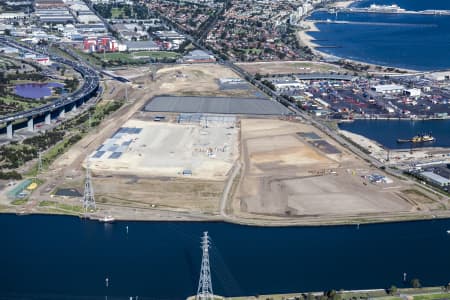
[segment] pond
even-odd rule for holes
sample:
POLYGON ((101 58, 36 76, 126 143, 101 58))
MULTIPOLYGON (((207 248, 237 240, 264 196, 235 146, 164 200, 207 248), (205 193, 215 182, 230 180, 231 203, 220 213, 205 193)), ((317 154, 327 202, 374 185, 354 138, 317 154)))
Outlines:
POLYGON ((33 83, 19 84, 15 85, 14 92, 17 95, 25 98, 38 99, 49 96, 51 96, 55 88, 59 87, 63 88, 64 86, 63 84, 55 82, 48 83, 33 83))

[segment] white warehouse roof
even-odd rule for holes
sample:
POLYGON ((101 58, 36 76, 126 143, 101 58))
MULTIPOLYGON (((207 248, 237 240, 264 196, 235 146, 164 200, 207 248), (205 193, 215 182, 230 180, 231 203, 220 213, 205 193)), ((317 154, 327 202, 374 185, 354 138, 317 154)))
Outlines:
POLYGON ((450 180, 446 178, 432 172, 426 171, 428 172, 424 172, 420 173, 423 177, 437 183, 442 186, 448 185, 450 184, 450 180))

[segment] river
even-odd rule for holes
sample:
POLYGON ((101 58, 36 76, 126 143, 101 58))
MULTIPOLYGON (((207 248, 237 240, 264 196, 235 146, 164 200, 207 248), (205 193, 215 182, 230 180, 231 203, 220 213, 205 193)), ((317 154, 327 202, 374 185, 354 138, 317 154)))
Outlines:
POLYGON ((272 228, 249 227, 224 223, 168 222, 117 222, 109 225, 74 217, 34 215, 30 216, 0 215, 0 227, 2 231, 0 238, 0 299, 106 299, 128 299, 137 295, 141 299, 182 299, 196 292, 201 257, 200 238, 203 231, 209 231, 213 245, 210 251, 214 292, 225 296, 341 289, 383 288, 394 284, 403 287, 402 274, 406 271, 408 280, 418 277, 424 285, 443 285, 450 281, 450 237, 445 231, 450 228, 450 220, 441 220, 385 224, 361 225, 359 229, 355 226, 272 228), (109 287, 105 287, 105 278, 109 278, 109 287), (130 229, 127 235, 126 226, 130 229))

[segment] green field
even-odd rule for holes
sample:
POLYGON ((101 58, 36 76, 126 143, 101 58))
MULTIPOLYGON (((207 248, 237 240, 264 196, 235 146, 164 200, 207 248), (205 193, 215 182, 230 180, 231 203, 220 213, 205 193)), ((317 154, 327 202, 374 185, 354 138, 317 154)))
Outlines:
POLYGON ((254 54, 259 55, 262 51, 261 49, 255 48, 246 48, 248 49, 243 49, 243 51, 247 54, 251 53, 254 54))
POLYGON ((83 211, 83 207, 78 205, 71 205, 63 203, 59 203, 55 201, 50 201, 44 200, 39 203, 39 207, 53 208, 57 210, 62 210, 75 213, 80 213, 83 211))
POLYGON ((149 58, 158 60, 167 59, 175 59, 181 56, 179 54, 174 52, 162 51, 142 51, 138 52, 126 52, 104 53, 96 53, 91 55, 95 60, 107 63, 133 64, 140 64, 147 63, 149 58))
POLYGON ((117 17, 121 14, 123 14, 123 8, 116 7, 112 7, 111 10, 111 17, 112 19, 119 18, 117 17))
POLYGON ((419 295, 414 296, 414 300, 429 300, 446 299, 450 299, 450 293, 437 293, 437 294, 419 295))
POLYGON ((180 54, 174 52, 164 51, 143 51, 139 52, 131 53, 136 57, 140 57, 142 56, 154 58, 176 58, 180 57, 180 54))

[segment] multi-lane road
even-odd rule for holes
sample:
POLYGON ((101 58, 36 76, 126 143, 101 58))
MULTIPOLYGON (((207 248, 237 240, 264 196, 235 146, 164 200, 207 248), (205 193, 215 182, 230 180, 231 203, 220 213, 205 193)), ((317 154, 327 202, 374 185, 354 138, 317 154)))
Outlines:
MULTIPOLYGON (((83 85, 78 90, 73 93, 63 96, 49 104, 44 105, 33 109, 23 111, 5 116, 0 116, 0 124, 11 123, 17 120, 38 116, 50 113, 56 110, 60 110, 66 106, 84 102, 88 100, 96 93, 99 88, 99 77, 96 71, 85 65, 64 58, 53 54, 51 54, 50 59, 60 64, 66 65, 78 72, 83 78, 83 85)), ((34 48, 19 44, 13 40, 4 37, 0 37, 0 43, 12 47, 17 48, 22 51, 29 52, 39 55, 48 55, 42 49, 34 48)))

